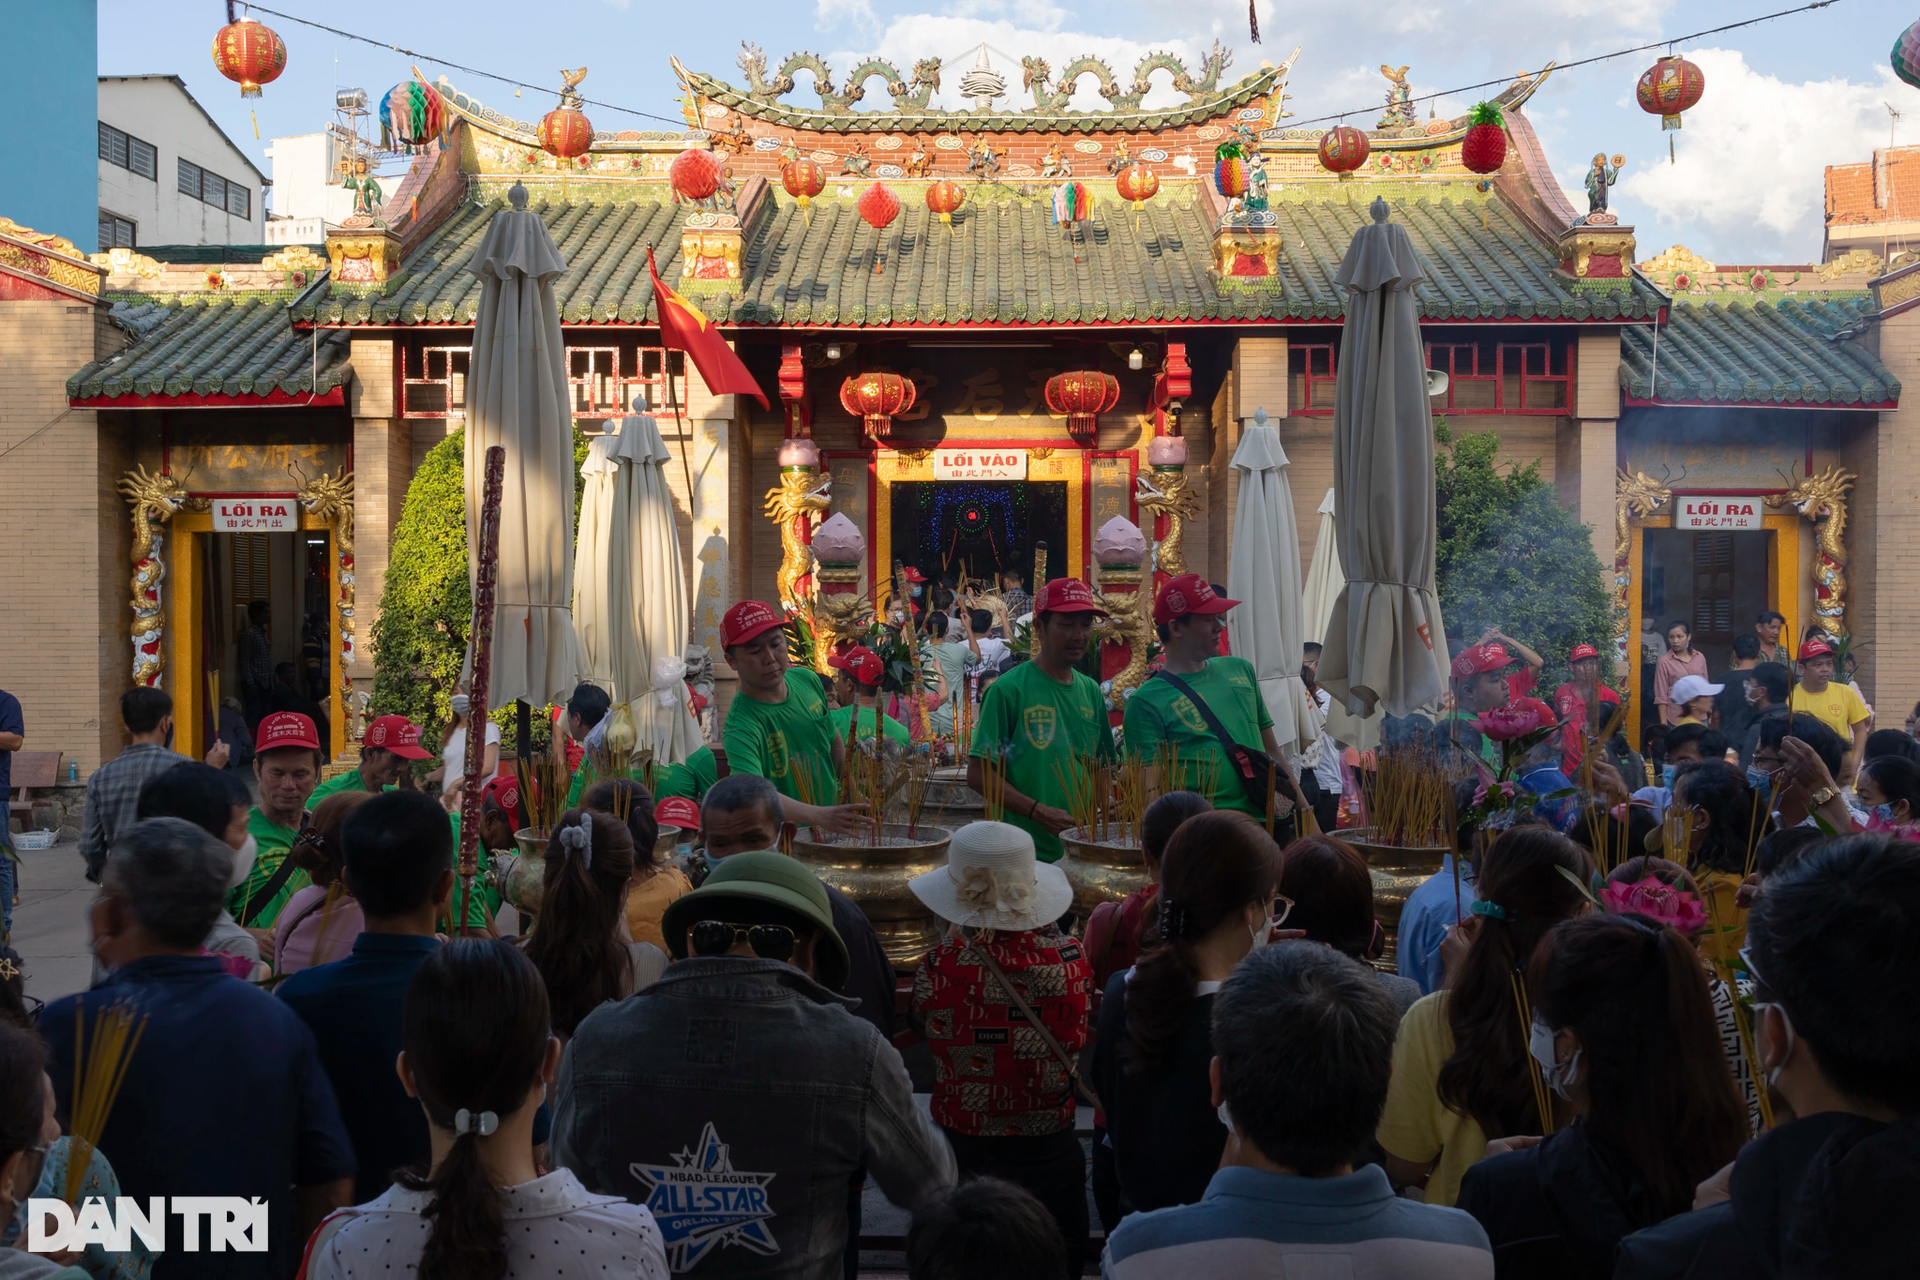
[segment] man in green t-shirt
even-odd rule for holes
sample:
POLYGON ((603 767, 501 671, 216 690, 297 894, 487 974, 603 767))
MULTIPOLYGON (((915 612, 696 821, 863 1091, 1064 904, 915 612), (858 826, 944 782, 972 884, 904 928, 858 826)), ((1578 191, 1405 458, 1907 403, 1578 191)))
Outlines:
POLYGON ((857 738, 871 738, 878 734, 903 745, 911 744, 908 729, 879 709, 878 698, 884 667, 882 659, 866 646, 856 645, 828 657, 828 665, 841 673, 836 679, 836 696, 841 705, 831 712, 831 717, 842 740, 850 744, 857 738))
POLYGON ((319 784, 308 797, 305 807, 310 812, 329 796, 343 791, 360 790, 375 793, 394 788, 409 762, 430 759, 432 755, 419 746, 422 730, 403 716, 391 713, 377 718, 367 725, 362 737, 361 758, 357 767, 319 784))
POLYGON ((257 728, 254 766, 260 802, 249 813, 248 829, 256 841, 256 858, 247 880, 229 895, 229 910, 236 920, 261 940, 266 941, 282 907, 293 894, 311 882, 305 872, 285 866, 287 855, 302 826, 304 805, 318 783, 322 757, 317 731, 311 718, 297 712, 276 712, 262 718, 257 728))
POLYGON ((763 601, 743 601, 730 608, 722 620, 723 651, 741 682, 725 721, 724 744, 731 772, 766 777, 789 801, 784 810, 792 822, 849 834, 861 827, 866 805, 836 805, 845 744, 830 719, 823 689, 813 671, 790 669, 783 620, 763 601))
POLYGON ((656 783, 655 798, 658 802, 673 797, 684 797, 698 803, 718 779, 718 763, 711 746, 702 746, 681 763, 662 766, 656 770, 655 779, 656 783))
MULTIPOLYGON (((1157 594, 1153 616, 1163 649, 1163 672, 1178 678, 1211 710, 1235 744, 1281 759, 1270 712, 1260 693, 1256 669, 1244 658, 1220 655, 1220 638, 1226 627, 1226 614, 1240 602, 1219 596, 1199 574, 1185 574, 1170 579, 1157 594)), ((1139 685, 1128 700, 1124 720, 1124 739, 1128 754, 1144 761, 1157 758, 1163 742, 1171 748, 1175 778, 1158 780, 1163 788, 1198 791, 1216 808, 1234 809, 1265 821, 1267 805, 1254 803, 1242 782, 1240 765, 1231 757, 1192 698, 1161 674, 1139 685)), ((1277 792, 1272 811, 1279 817, 1293 810, 1293 780, 1283 771, 1272 780, 1277 792)), ((1255 778, 1264 789, 1267 779, 1255 778)))
POLYGON ((1064 853, 1058 834, 1076 825, 1065 778, 1078 768, 1078 756, 1117 757, 1106 705, 1097 683, 1076 668, 1090 644, 1094 617, 1104 616, 1086 583, 1065 577, 1048 582, 1034 602, 1033 657, 998 678, 983 697, 968 766, 968 786, 982 792, 985 760, 998 759, 1003 767, 1005 819, 1032 834, 1037 854, 1042 861, 1056 862, 1064 853))

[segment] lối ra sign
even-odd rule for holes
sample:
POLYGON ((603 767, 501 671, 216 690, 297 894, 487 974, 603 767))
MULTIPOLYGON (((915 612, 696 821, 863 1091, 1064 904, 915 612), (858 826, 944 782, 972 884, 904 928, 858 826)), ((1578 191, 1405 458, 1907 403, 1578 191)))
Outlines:
POLYGON ((1676 496, 1675 528, 1697 530, 1761 530, 1764 499, 1758 496, 1696 496, 1676 496))
POLYGON ((299 527, 299 504, 294 496, 286 495, 211 500, 214 532, 274 532, 297 531, 299 527))
POLYGON ((1024 480, 1027 475, 1027 451, 1023 449, 991 448, 936 449, 933 459, 934 479, 939 480, 1024 480))

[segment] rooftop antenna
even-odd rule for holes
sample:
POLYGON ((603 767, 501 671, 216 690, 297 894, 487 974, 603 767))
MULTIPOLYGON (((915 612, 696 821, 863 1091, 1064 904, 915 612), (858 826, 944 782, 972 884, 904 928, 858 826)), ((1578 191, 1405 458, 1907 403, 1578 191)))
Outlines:
POLYGON ((1895 132, 1898 121, 1902 118, 1904 113, 1889 102, 1882 101, 1890 117, 1889 126, 1889 150, 1895 146, 1895 132))

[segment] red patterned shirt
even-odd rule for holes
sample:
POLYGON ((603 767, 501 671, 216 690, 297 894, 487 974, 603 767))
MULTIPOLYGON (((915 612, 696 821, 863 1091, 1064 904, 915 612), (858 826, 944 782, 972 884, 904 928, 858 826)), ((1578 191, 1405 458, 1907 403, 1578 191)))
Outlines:
MULTIPOLYGON (((1072 1128, 1076 1105, 1065 1068, 969 946, 949 940, 926 954, 917 971, 909 1015, 935 1054, 937 1076, 930 1104, 933 1120, 952 1131, 973 1136, 1028 1136, 1049 1134, 1072 1128)), ((1087 1041, 1092 972, 1079 943, 1051 925, 1039 932, 996 933, 983 945, 1068 1055, 1077 1054, 1087 1041)))

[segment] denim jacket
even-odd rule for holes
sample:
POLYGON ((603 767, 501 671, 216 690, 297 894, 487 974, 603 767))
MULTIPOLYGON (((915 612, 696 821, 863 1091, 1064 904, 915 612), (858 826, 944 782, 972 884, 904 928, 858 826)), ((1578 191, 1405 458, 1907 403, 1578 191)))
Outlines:
POLYGON ((911 1209, 955 1181, 956 1163, 947 1142, 912 1098, 910 1082, 898 1052, 842 998, 785 962, 721 956, 676 961, 657 982, 623 1001, 601 1005, 581 1023, 566 1052, 556 1085, 552 1159, 573 1171, 588 1190, 646 1204, 658 1222, 673 1272, 706 1277, 784 1277, 835 1280, 842 1274, 850 1183, 864 1168, 892 1202, 911 1209))

